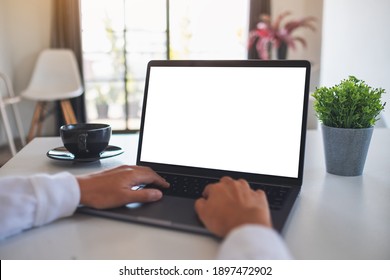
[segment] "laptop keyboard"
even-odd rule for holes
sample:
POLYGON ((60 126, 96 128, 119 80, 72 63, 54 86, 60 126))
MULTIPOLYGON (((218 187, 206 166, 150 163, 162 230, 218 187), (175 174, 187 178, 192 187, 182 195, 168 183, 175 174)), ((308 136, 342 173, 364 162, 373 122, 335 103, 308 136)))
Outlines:
MULTIPOLYGON (((209 178, 193 177, 170 174, 160 174, 164 179, 170 183, 170 188, 164 189, 157 187, 153 185, 147 185, 146 188, 157 188, 161 190, 165 194, 176 196, 189 198, 196 199, 202 196, 203 190, 207 184, 218 182, 214 179, 209 178)), ((257 184, 250 184, 252 189, 262 189, 266 194, 271 211, 272 210, 277 210, 281 209, 290 192, 290 188, 278 186, 269 186, 257 184)))

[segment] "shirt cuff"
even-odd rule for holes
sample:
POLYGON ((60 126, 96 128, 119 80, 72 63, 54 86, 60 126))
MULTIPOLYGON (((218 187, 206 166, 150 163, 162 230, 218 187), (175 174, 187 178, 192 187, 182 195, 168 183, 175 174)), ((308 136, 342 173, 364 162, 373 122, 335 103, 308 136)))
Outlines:
POLYGON ((220 249, 217 256, 218 259, 262 259, 266 260, 287 259, 292 259, 291 255, 282 237, 273 229, 259 225, 245 225, 240 227, 239 227, 230 232, 221 245, 220 249))
POLYGON ((37 199, 37 206, 35 218, 33 226, 40 226, 51 222, 59 218, 70 216, 74 213, 80 201, 80 192, 78 183, 75 176, 67 172, 63 172, 53 175, 39 174, 32 176, 31 180, 37 199))

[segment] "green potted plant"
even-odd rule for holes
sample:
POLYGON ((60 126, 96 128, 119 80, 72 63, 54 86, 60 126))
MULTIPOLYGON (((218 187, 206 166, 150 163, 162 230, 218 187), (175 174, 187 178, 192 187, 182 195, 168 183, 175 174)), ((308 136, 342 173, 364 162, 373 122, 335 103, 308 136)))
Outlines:
POLYGON ((364 82, 353 76, 349 76, 349 78, 341 81, 340 84, 330 87, 318 87, 312 95, 315 99, 314 104, 314 108, 319 121, 321 122, 327 172, 338 175, 347 176, 358 176, 362 174, 374 126, 379 117, 380 112, 384 109, 386 103, 381 103, 381 98, 385 91, 381 88, 373 89, 364 82))

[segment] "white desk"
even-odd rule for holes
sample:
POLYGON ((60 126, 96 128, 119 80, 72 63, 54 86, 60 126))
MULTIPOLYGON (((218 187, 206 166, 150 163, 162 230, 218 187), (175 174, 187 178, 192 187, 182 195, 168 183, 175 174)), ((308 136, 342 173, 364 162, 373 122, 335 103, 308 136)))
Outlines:
MULTIPOLYGON (((325 170, 321 135, 320 131, 308 131, 307 144, 304 182, 301 192, 282 234, 296 259, 390 259, 390 129, 375 129, 372 140, 363 176, 355 177, 343 177, 327 174, 325 170)), ((0 259, 213 259, 218 248, 218 242, 210 237, 89 216, 78 214, 72 217, 57 221, 49 225, 24 232, 0 242, 0 259)), ((77 164, 52 160, 44 156, 47 150, 61 145, 60 138, 36 138, 0 169, 0 176, 10 175, 31 174, 38 172, 54 173, 65 170, 78 174, 116 166, 122 164, 135 164, 137 135, 114 135, 110 144, 124 147, 125 153, 117 157, 86 164, 77 164)))

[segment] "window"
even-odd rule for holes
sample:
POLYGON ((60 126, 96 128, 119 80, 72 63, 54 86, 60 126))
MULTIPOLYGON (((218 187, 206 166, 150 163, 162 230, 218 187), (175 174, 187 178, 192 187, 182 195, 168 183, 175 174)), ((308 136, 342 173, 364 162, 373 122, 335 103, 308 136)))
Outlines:
POLYGON ((121 131, 139 130, 141 109, 147 62, 153 59, 246 59, 246 50, 249 1, 237 0, 229 1, 221 0, 82 0, 82 28, 84 71, 86 98, 87 120, 91 122, 102 122, 111 124, 114 130, 121 131))

